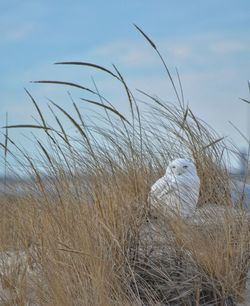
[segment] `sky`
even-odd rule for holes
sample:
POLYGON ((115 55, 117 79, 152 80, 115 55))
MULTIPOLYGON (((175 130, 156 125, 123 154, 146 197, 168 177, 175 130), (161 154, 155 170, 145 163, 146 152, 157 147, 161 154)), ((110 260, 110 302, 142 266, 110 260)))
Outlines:
MULTIPOLYGON (((71 110, 71 104, 67 95, 68 88, 29 83, 35 80, 57 80, 78 82, 87 87, 93 87, 92 78, 96 80, 99 89, 112 98, 116 107, 123 112, 128 111, 119 90, 111 78, 100 72, 85 68, 54 65, 57 61, 89 61, 112 69, 112 64, 116 65, 123 74, 131 88, 139 88, 160 97, 164 100, 174 100, 173 92, 159 59, 147 43, 134 27, 133 23, 137 24, 154 41, 164 57, 171 72, 174 73, 176 66, 180 74, 186 100, 195 114, 204 120, 220 134, 227 137, 240 147, 246 147, 246 143, 230 122, 238 128, 246 137, 250 137, 250 106, 243 102, 239 98, 249 99, 249 92, 247 83, 250 79, 250 2, 246 0, 233 1, 229 0, 180 1, 161 0, 153 1, 146 0, 106 1, 88 0, 82 1, 52 0, 0 0, 0 7, 0 126, 5 126, 5 115, 8 111, 9 124, 34 123, 35 110, 23 88, 28 89, 45 113, 50 116, 47 110, 48 97, 67 110, 71 110)), ((10 135, 13 139, 32 151, 34 149, 28 142, 25 135, 29 137, 29 131, 11 130, 10 135)), ((78 100, 84 94, 70 89, 83 113, 86 106, 78 100)))

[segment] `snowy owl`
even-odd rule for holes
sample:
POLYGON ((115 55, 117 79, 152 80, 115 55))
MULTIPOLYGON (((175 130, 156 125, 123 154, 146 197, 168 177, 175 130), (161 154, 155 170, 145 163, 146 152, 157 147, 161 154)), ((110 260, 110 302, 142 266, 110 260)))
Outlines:
POLYGON ((161 207, 165 210, 169 212, 176 213, 183 217, 189 217, 194 213, 198 199, 199 195, 200 184, 200 180, 197 174, 196 168, 194 164, 191 160, 179 158, 172 161, 168 166, 165 175, 155 182, 151 188, 149 195, 149 200, 151 204, 155 207, 161 207))

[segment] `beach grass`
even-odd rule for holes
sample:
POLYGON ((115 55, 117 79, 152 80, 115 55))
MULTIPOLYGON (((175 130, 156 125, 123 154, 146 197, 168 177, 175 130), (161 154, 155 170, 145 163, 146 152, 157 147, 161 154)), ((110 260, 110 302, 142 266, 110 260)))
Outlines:
POLYGON ((160 57, 174 90, 176 101, 168 104, 150 93, 130 89, 120 71, 114 65, 111 70, 93 63, 79 62, 66 62, 57 64, 87 66, 112 77, 114 82, 119 82, 128 99, 128 112, 123 114, 95 88, 91 89, 71 82, 45 80, 36 82, 57 86, 61 85, 78 89, 83 94, 93 95, 78 101, 72 101, 75 113, 69 113, 58 103, 50 101, 49 107, 54 118, 54 125, 48 124, 39 104, 30 92, 26 90, 28 97, 37 111, 37 124, 18 124, 6 126, 5 141, 1 145, 5 153, 5 166, 12 175, 20 175, 7 163, 12 157, 26 175, 26 179, 20 179, 18 192, 1 196, 1 275, 0 300, 3 305, 115 305, 234 305, 243 298, 249 262, 249 219, 246 212, 232 207, 229 186, 230 176, 226 167, 230 150, 224 140, 211 127, 196 116, 185 102, 179 76, 175 81, 156 46, 142 31, 138 29, 160 57), (201 183, 200 198, 196 209, 206 214, 196 222, 154 210, 147 201, 150 186, 163 174, 169 161, 178 157, 188 157, 195 161, 201 183), (38 148, 35 157, 21 149, 10 137, 8 131, 14 128, 44 131, 45 137, 41 141, 34 135, 33 140, 38 148), (80 110, 79 103, 90 103, 99 114, 96 122, 87 120, 80 110), (65 120, 71 124, 75 133, 69 133, 65 127, 65 120), (145 100, 143 107, 138 103, 137 94, 145 100), (203 209, 214 204, 214 209, 207 212, 203 209))

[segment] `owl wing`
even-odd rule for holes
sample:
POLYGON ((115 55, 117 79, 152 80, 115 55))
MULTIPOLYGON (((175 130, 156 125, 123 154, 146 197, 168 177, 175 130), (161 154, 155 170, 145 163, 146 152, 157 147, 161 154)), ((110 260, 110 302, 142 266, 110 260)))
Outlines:
POLYGON ((158 201, 166 199, 168 196, 174 192, 175 192, 175 186, 174 182, 170 179, 168 177, 164 176, 155 182, 152 186, 149 194, 149 198, 154 201, 158 201))

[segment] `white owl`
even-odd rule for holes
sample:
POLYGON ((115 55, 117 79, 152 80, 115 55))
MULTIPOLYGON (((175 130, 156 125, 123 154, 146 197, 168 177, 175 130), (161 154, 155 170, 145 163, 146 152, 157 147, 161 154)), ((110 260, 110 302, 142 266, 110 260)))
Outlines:
POLYGON ((181 158, 179 158, 172 161, 168 166, 165 175, 155 182, 151 188, 149 195, 149 200, 151 204, 155 207, 161 207, 168 212, 176 213, 183 217, 189 217, 194 213, 198 199, 199 195, 200 184, 200 180, 197 174, 196 167, 194 163, 190 160, 181 158))

